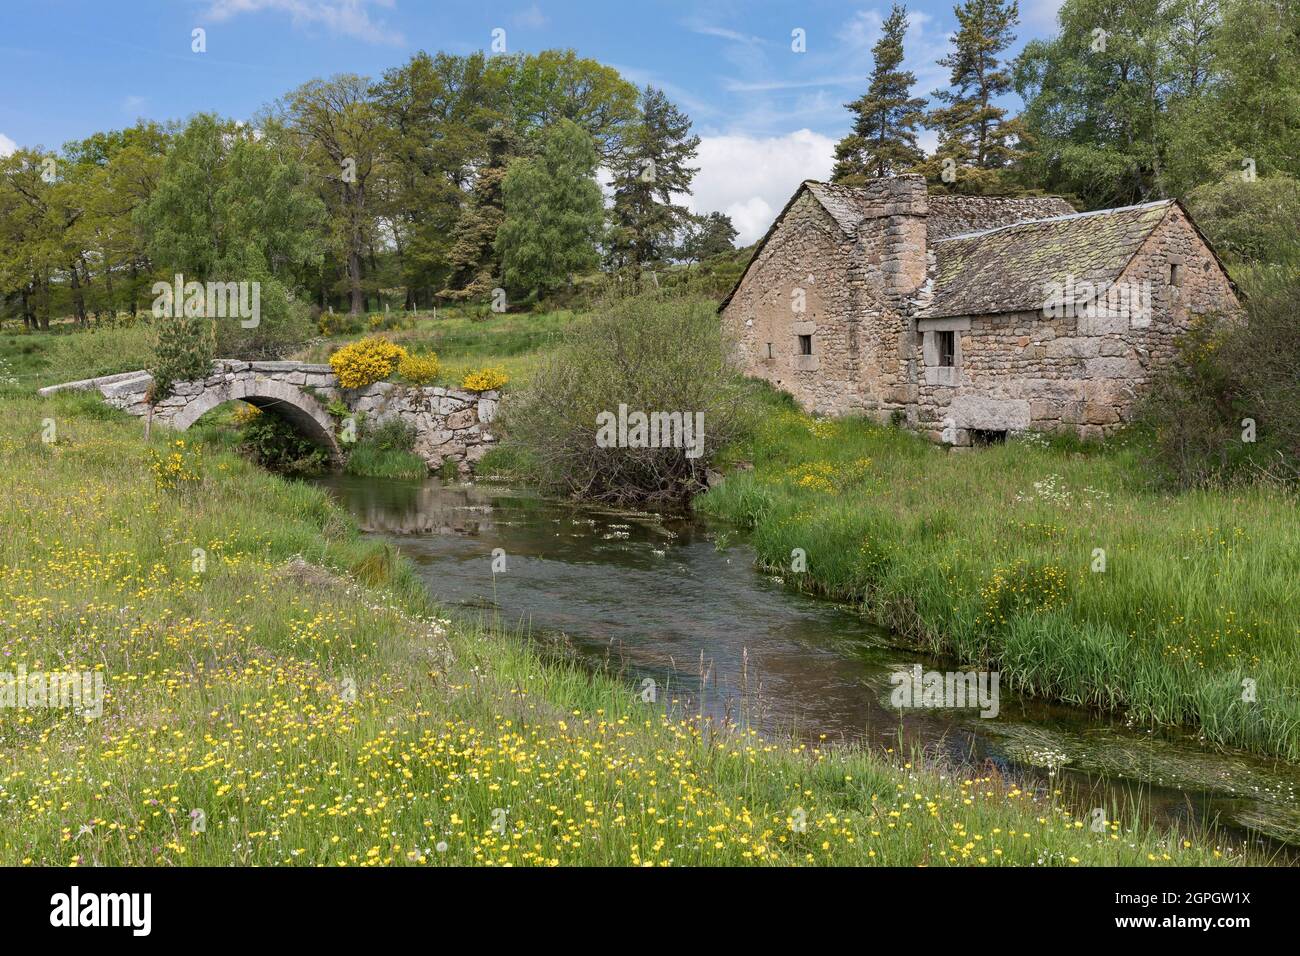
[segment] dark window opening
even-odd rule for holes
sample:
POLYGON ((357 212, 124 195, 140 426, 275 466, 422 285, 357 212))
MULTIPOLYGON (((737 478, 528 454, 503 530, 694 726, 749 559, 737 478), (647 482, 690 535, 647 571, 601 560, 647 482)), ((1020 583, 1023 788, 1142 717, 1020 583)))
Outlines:
POLYGON ((939 366, 946 367, 952 367, 955 363, 955 331, 936 331, 936 340, 939 366))
POLYGON ((1176 263, 1171 263, 1169 267, 1169 283, 1172 287, 1181 285, 1181 266, 1176 263))
POLYGON ((768 342, 766 345, 766 357, 769 359, 773 358, 773 354, 772 343, 768 342))
POLYGON ((812 344, 812 335, 798 335, 800 351, 800 355, 813 355, 812 344))
POLYGON ((1008 434, 1006 430, 971 429, 970 434, 971 444, 974 446, 985 446, 1001 444, 1005 444, 1008 434))

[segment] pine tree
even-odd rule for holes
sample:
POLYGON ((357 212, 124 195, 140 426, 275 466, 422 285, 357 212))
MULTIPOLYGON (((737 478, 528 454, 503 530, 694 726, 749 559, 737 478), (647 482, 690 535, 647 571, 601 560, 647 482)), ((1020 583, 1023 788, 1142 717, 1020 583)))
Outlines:
POLYGON ((691 122, 660 90, 647 86, 641 97, 641 116, 626 137, 623 152, 612 165, 614 198, 611 213, 612 226, 608 240, 611 263, 617 267, 640 267, 663 259, 672 253, 675 234, 689 220, 689 210, 673 202, 674 194, 689 193, 691 182, 698 169, 685 165, 696 155, 700 137, 689 135, 691 122))
POLYGON ((853 131, 837 144, 833 181, 849 185, 860 184, 871 178, 880 178, 906 171, 924 160, 924 152, 917 144, 917 128, 924 120, 925 99, 910 97, 910 90, 917 80, 912 72, 900 69, 904 58, 903 40, 909 25, 905 6, 895 4, 884 24, 882 35, 872 49, 874 64, 867 93, 846 106, 854 115, 853 131))
POLYGON ((935 91, 932 96, 944 105, 928 113, 924 125, 939 132, 939 141, 935 154, 923 168, 933 183, 964 194, 1004 191, 1008 185, 1006 170, 1021 156, 1016 144, 1024 132, 1018 118, 1007 119, 1007 111, 994 105, 994 100, 1012 90, 1012 76, 999 57, 1016 38, 1012 28, 1018 23, 1018 0, 970 0, 953 10, 959 22, 954 51, 937 62, 950 69, 950 90, 935 91))
POLYGON ((453 245, 448 255, 450 274, 446 288, 438 295, 455 300, 486 299, 500 282, 500 258, 495 249, 497 233, 505 217, 502 185, 510 161, 516 154, 516 139, 506 124, 499 124, 489 133, 486 162, 478 169, 470 198, 462 208, 452 234, 453 245))

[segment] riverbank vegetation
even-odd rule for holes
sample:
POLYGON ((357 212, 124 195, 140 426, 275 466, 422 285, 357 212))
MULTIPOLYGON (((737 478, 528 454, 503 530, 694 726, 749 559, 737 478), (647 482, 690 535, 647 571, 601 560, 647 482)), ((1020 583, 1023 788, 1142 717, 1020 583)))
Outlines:
POLYGON ((525 388, 514 391, 504 407, 502 425, 515 472, 549 492, 620 503, 684 503, 705 487, 708 467, 714 452, 750 427, 751 405, 712 301, 669 294, 645 294, 640 297, 610 300, 569 327, 562 344, 539 365, 525 388))
POLYGON ((329 865, 786 864, 1135 865, 1231 862, 1240 856, 1186 834, 1158 834, 1117 822, 1098 833, 1046 795, 1030 793, 995 775, 951 772, 853 751, 767 741, 740 733, 708 732, 690 716, 650 707, 617 678, 541 657, 518 637, 440 615, 393 548, 359 539, 351 520, 315 488, 283 481, 214 446, 200 456, 171 434, 143 443, 139 424, 108 409, 94 396, 64 394, 45 401, 7 395, 14 430, 0 445, 5 537, 0 565, 0 635, 7 669, 102 671, 108 691, 102 716, 92 720, 58 709, 0 709, 0 862, 7 864, 274 864, 329 865), (180 456, 186 482, 158 483, 149 472, 150 449, 180 456), (42 441, 46 419, 56 422, 55 441, 42 441))
POLYGON ((763 424, 750 440, 729 450, 732 460, 746 463, 696 503, 699 510, 749 527, 761 561, 794 586, 851 601, 907 644, 971 664, 998 668, 1013 686, 1048 698, 1125 712, 1136 725, 1194 727, 1206 740, 1294 758, 1300 756, 1300 620, 1295 611, 1295 583, 1300 577, 1300 528, 1295 497, 1275 486, 1168 493, 1153 485, 1146 447, 1135 437, 1096 447, 1038 436, 957 455, 908 432, 859 419, 816 419, 797 411, 787 396, 767 395, 763 424), (796 548, 806 557, 806 570, 793 570, 796 548))

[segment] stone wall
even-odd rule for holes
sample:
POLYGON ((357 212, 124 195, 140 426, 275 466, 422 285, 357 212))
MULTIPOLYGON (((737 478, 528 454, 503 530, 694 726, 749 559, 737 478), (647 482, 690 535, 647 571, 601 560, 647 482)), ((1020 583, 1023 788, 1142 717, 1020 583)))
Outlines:
POLYGON ((956 375, 953 386, 935 381, 934 375, 917 374, 917 417, 919 426, 933 439, 960 446, 971 444, 971 431, 1070 430, 1085 438, 1101 438, 1132 418, 1139 396, 1155 370, 1170 363, 1177 351, 1177 338, 1196 317, 1230 313, 1236 306, 1233 290, 1221 269, 1182 212, 1174 205, 1118 280, 1138 289, 1146 281, 1151 294, 1151 316, 1146 320, 1124 313, 1051 317, 1040 311, 974 316, 968 319, 930 320, 930 324, 957 324, 957 368, 943 371, 924 365, 921 372, 950 371, 956 375), (1171 284, 1170 265, 1180 267, 1171 284))
MULTIPOLYGON (((168 396, 154 407, 154 423, 183 431, 209 410, 236 399, 263 408, 272 408, 339 458, 346 447, 340 442, 341 424, 328 409, 338 399, 352 411, 376 423, 400 418, 415 429, 415 450, 434 471, 451 461, 461 474, 468 474, 496 440, 487 427, 496 417, 501 394, 495 390, 479 394, 433 386, 419 387, 380 382, 362 389, 340 389, 330 366, 288 362, 250 362, 218 359, 206 379, 175 383, 168 396)), ((153 378, 141 370, 40 389, 42 396, 64 389, 98 389, 108 403, 142 417, 149 413, 146 397, 153 378)))
POLYGON ((1049 316, 1045 309, 917 319, 933 296, 928 270, 935 262, 929 243, 944 232, 1071 215, 1069 205, 1056 198, 972 200, 968 197, 928 197, 923 178, 905 176, 875 181, 861 189, 806 182, 761 243, 753 262, 722 308, 722 322, 738 341, 745 371, 791 393, 804 409, 821 415, 866 414, 883 421, 898 416, 939 442, 970 445, 973 431, 1072 430, 1084 438, 1103 436, 1129 420, 1150 374, 1174 358, 1177 338, 1197 315, 1229 314, 1237 301, 1225 274, 1180 207, 1174 203, 1115 281, 1121 286, 1150 289, 1150 315, 1138 321, 1126 313, 1049 316), (939 366, 936 331, 953 331, 956 359, 953 367, 939 366), (812 354, 801 354, 800 336, 811 336, 812 354))
POLYGON ((903 306, 925 279, 925 186, 922 177, 897 177, 855 191, 853 208, 840 210, 843 216, 852 216, 852 234, 845 234, 846 223, 833 218, 808 187, 802 190, 777 223, 721 314, 724 325, 739 342, 745 371, 791 393, 804 408, 820 414, 873 413, 884 415, 910 400, 902 361, 909 337, 903 306), (801 354, 800 336, 811 336, 811 355, 801 354))

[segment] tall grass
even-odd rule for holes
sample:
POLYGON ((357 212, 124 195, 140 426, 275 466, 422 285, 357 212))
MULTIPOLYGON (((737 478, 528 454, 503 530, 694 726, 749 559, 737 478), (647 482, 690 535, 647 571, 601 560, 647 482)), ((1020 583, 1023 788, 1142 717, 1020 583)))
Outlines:
POLYGON ((696 722, 645 704, 616 678, 541 660, 525 641, 438 616, 399 553, 358 538, 353 522, 315 488, 282 481, 215 447, 196 452, 160 428, 154 448, 180 454, 200 479, 174 491, 155 484, 138 422, 108 411, 90 395, 4 401, 11 428, 1 440, 0 651, 5 669, 103 669, 109 696, 98 720, 59 710, 0 708, 0 863, 57 865, 840 864, 1028 865, 1210 863, 1241 857, 1176 833, 1160 835, 1124 820, 1096 833, 1052 800, 992 775, 961 777, 852 750, 825 750, 706 730, 696 722), (57 441, 41 441, 46 419, 57 422, 57 441))
POLYGON ((1297 758, 1300 754, 1300 532, 1296 499, 1272 488, 1167 495, 1150 486, 1143 447, 1118 441, 1100 450, 1038 440, 951 454, 903 431, 856 419, 816 420, 796 412, 787 400, 769 396, 767 420, 751 443, 729 453, 753 462, 696 503, 703 511, 751 526, 759 557, 797 586, 850 600, 908 644, 968 661, 1000 667, 1005 678, 1028 692, 1077 704, 1127 711, 1136 723, 1191 726, 1212 742, 1297 758), (807 553, 807 572, 790 572, 796 547, 807 553))

